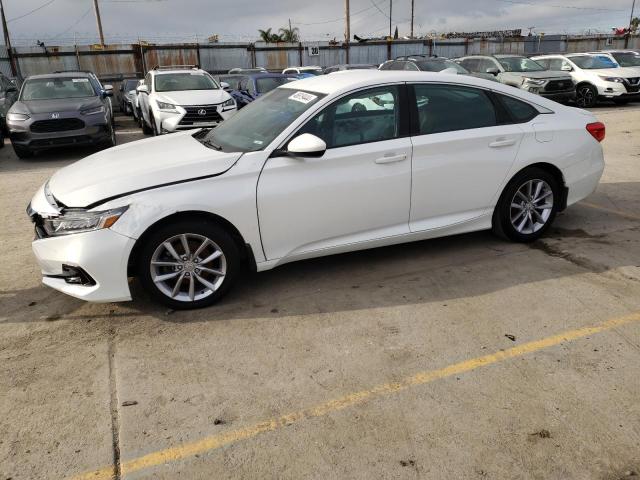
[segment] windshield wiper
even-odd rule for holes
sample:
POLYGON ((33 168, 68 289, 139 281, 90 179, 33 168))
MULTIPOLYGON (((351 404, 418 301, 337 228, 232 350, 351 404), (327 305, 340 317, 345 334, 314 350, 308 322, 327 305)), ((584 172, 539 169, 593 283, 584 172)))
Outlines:
POLYGON ((202 142, 205 146, 206 146, 214 149, 218 151, 222 151, 222 147, 216 144, 212 141, 209 139, 206 140, 202 142))

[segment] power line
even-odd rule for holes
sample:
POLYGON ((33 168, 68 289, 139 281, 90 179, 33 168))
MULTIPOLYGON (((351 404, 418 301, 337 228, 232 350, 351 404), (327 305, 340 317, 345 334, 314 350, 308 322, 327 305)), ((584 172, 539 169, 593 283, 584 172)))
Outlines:
POLYGON ((62 32, 52 37, 49 38, 53 39, 56 39, 60 37, 65 34, 80 23, 91 11, 93 7, 89 7, 81 17, 74 23, 62 32))
POLYGON ((22 15, 13 18, 8 20, 7 23, 15 21, 30 15, 42 9, 51 4, 57 0, 49 0, 49 1, 38 7, 22 15))
MULTIPOLYGON (((293 23, 297 25, 307 26, 310 25, 315 25, 326 24, 330 23, 341 22, 345 20, 344 16, 334 19, 316 22, 307 23, 303 23, 294 21, 293 23)), ((353 17, 359 14, 369 10, 375 7, 377 8, 377 5, 374 3, 373 5, 350 14, 350 17, 353 17)))
POLYGON ((533 2, 510 0, 495 0, 505 3, 513 4, 518 5, 531 5, 539 7, 558 8, 566 9, 585 10, 589 10, 599 12, 625 12, 628 10, 616 9, 597 8, 591 7, 583 7, 564 5, 560 5, 544 4, 533 2))

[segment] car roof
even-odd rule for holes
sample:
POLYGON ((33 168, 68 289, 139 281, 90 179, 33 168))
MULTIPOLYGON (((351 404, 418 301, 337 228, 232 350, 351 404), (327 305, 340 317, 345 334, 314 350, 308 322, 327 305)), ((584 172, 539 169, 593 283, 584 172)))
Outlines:
POLYGON ((28 76, 26 80, 32 79, 45 78, 76 78, 80 77, 89 78, 93 75, 87 72, 77 71, 70 71, 66 72, 61 72, 45 74, 40 74, 28 76))
POLYGON ((150 70, 150 73, 157 75, 169 74, 182 73, 208 73, 203 70, 199 68, 182 68, 170 69, 154 69, 150 70))
POLYGON ((494 54, 496 55, 492 55, 496 58, 528 58, 523 55, 517 54, 494 54))
POLYGON ((510 86, 481 78, 466 75, 448 74, 439 72, 379 70, 347 70, 325 76, 317 76, 284 84, 277 88, 284 88, 331 95, 338 95, 361 88, 372 87, 380 85, 408 82, 428 82, 449 83, 483 88, 521 97, 532 103, 544 106, 553 110, 557 104, 538 95, 515 89, 510 86))

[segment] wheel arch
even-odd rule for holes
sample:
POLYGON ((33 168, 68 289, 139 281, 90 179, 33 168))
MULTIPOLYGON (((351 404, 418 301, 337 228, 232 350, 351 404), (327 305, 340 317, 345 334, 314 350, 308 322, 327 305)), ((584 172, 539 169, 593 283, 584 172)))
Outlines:
POLYGON ((562 171, 557 166, 547 162, 537 162, 526 166, 515 172, 505 184, 502 190, 498 201, 495 208, 499 205, 502 196, 515 177, 516 177, 524 171, 533 168, 538 168, 552 175, 557 181, 561 189, 561 197, 558 211, 562 211, 566 208, 568 193, 568 189, 562 171))
POLYGON ((255 259, 250 245, 246 242, 238 229, 228 220, 220 216, 210 212, 193 210, 177 212, 162 218, 149 226, 137 239, 130 253, 128 261, 128 276, 136 276, 140 252, 147 238, 161 227, 178 221, 191 220, 212 223, 220 226, 226 230, 232 237, 237 246, 243 260, 251 270, 255 271, 257 269, 255 259))

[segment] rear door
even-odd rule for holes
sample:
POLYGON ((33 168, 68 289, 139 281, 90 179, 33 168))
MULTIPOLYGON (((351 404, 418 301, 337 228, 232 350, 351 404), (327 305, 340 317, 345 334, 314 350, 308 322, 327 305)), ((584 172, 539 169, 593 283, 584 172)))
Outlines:
POLYGON ((471 220, 487 213, 516 157, 523 135, 523 129, 518 124, 506 124, 503 110, 494 100, 490 92, 475 87, 447 84, 424 83, 412 85, 415 105, 413 124, 413 166, 411 198, 410 229, 414 232, 444 227, 471 220))

